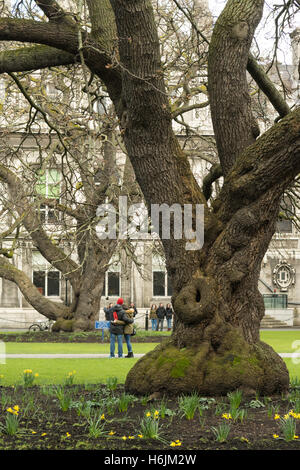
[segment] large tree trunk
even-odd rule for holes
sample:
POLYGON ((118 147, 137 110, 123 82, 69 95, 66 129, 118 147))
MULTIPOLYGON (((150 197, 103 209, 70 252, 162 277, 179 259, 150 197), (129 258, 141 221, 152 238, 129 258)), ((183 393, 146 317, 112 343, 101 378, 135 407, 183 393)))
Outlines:
POLYGON ((160 70, 158 41, 150 3, 146 0, 137 1, 113 0, 120 41, 119 52, 125 70, 123 74, 124 118, 124 140, 139 184, 144 194, 147 204, 205 204, 205 241, 202 250, 185 251, 186 240, 162 240, 166 257, 167 267, 174 289, 173 302, 176 318, 176 328, 170 340, 142 358, 130 371, 126 379, 125 387, 129 392, 147 394, 156 391, 177 394, 194 390, 204 394, 224 394, 237 388, 254 390, 268 394, 286 390, 290 381, 285 362, 267 345, 259 340, 259 327, 264 311, 264 304, 258 289, 258 279, 262 259, 274 232, 280 197, 299 170, 299 110, 256 141, 258 132, 252 118, 246 82, 246 65, 253 33, 262 12, 262 1, 259 6, 250 0, 245 10, 232 2, 219 23, 212 41, 209 69, 211 78, 209 90, 212 103, 212 113, 219 116, 214 125, 218 127, 217 143, 225 181, 220 197, 210 210, 172 131, 167 97, 160 70), (229 74, 233 68, 236 75, 229 74))
POLYGON ((258 281, 262 260, 274 232, 281 198, 284 190, 300 170, 299 151, 299 134, 300 110, 298 109, 273 127, 242 153, 225 180, 219 198, 214 201, 205 231, 205 241, 202 250, 189 252, 183 249, 181 241, 163 240, 167 261, 167 266, 175 291, 172 299, 176 317, 176 328, 170 340, 141 359, 129 372, 125 385, 129 392, 146 394, 156 391, 171 393, 187 393, 194 389, 203 394, 224 394, 237 388, 257 391, 264 394, 271 394, 287 390, 289 382, 288 370, 283 360, 271 347, 260 341, 259 332, 260 323, 264 313, 264 303, 258 288, 258 281))
MULTIPOLYGON (((262 297, 258 290, 258 280, 262 259, 273 233, 278 210, 279 199, 276 190, 269 193, 254 205, 259 217, 253 218, 250 226, 246 216, 252 211, 251 207, 243 209, 229 231, 224 229, 211 246, 204 248, 202 255, 204 260, 192 265, 189 271, 189 280, 179 292, 174 295, 172 299, 176 315, 176 328, 170 340, 159 346, 139 361, 130 371, 126 380, 126 390, 135 393, 147 394, 157 391, 170 394, 188 393, 193 390, 206 395, 221 395, 238 388, 242 390, 267 394, 286 390, 289 382, 289 375, 284 361, 266 344, 260 341, 259 334, 260 322, 264 314, 264 305, 262 297)), ((178 259, 178 270, 185 265, 186 259, 178 259)))
POLYGON ((53 326, 53 331, 93 331, 95 328, 95 323, 99 318, 100 301, 104 285, 105 275, 105 271, 99 272, 93 272, 93 275, 85 276, 81 281, 80 291, 76 292, 72 303, 67 312, 62 316, 57 318, 55 323, 53 326))

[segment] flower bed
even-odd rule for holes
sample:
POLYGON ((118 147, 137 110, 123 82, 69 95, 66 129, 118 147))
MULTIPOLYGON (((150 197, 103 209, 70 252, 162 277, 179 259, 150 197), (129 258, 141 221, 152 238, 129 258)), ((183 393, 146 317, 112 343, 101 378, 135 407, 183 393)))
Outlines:
POLYGON ((300 449, 300 388, 298 383, 291 385, 290 393, 286 396, 270 397, 244 396, 238 391, 225 397, 200 397, 195 394, 178 397, 137 397, 127 394, 123 386, 117 385, 117 380, 112 377, 104 384, 84 386, 73 384, 74 371, 67 375, 65 383, 59 386, 34 386, 34 371, 27 372, 23 376, 32 375, 32 384, 24 380, 24 385, 15 387, 1 387, 0 418, 0 449, 106 449, 119 451, 126 450, 172 450, 281 449, 300 449))

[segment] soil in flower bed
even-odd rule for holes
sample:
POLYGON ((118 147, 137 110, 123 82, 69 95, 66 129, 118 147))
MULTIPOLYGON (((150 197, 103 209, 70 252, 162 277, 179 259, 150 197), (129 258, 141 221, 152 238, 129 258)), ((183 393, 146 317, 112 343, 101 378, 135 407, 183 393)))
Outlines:
MULTIPOLYGON (((102 332, 82 332, 76 333, 54 332, 43 331, 33 332, 29 332, 15 334, 11 333, 8 334, 0 333, 0 341, 7 342, 35 342, 67 343, 72 342, 77 343, 102 343, 100 342, 109 343, 109 333, 105 331, 104 340, 102 340, 102 332)), ((159 334, 158 335, 148 336, 142 336, 136 335, 131 338, 131 343, 142 342, 152 342, 159 343, 169 336, 159 334)))
MULTIPOLYGON (((86 386, 74 385, 59 387, 52 386, 12 387, 0 387, 0 450, 7 450, 113 450, 117 451, 130 450, 240 450, 300 450, 300 436, 288 442, 284 440, 279 420, 290 412, 300 395, 300 389, 291 390, 289 395, 273 397, 244 397, 238 408, 246 411, 246 417, 235 421, 229 417, 229 397, 200 398, 202 412, 197 411, 192 419, 187 419, 180 409, 178 397, 161 397, 155 398, 130 396, 127 411, 119 411, 119 399, 125 395, 124 387, 119 385, 113 391, 104 384, 86 386), (16 435, 8 435, 5 428, 5 422, 9 407, 13 411, 15 406, 18 411, 17 416, 19 427, 16 435), (144 418, 158 424, 158 439, 147 438, 142 431, 141 422, 144 418), (218 442, 212 428, 216 428, 225 423, 230 425, 229 435, 224 442, 218 442), (93 435, 92 423, 101 430, 99 435, 93 435), (66 410, 61 410, 64 403, 66 410), (161 417, 164 409, 165 416, 161 417)), ((300 432, 300 419, 296 417, 296 437, 300 432)))

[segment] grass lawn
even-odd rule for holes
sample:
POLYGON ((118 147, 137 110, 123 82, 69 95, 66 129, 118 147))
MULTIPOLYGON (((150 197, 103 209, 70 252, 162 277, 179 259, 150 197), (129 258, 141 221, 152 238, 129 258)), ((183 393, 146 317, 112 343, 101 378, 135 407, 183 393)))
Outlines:
POLYGON ((38 385, 47 384, 56 384, 63 383, 69 372, 76 371, 75 376, 74 383, 83 384, 94 383, 106 383, 107 377, 118 377, 119 383, 124 383, 126 375, 130 369, 138 359, 79 359, 7 359, 6 364, 0 364, 0 375, 4 376, 0 381, 1 384, 7 386, 22 384, 23 372, 26 369, 30 369, 35 373, 39 374, 34 383, 38 385))
MULTIPOLYGON (((119 383, 123 383, 129 370, 138 359, 93 359, 7 359, 5 364, 0 364, 0 375, 4 376, 0 381, 4 385, 15 385, 21 383, 24 369, 32 369, 34 373, 39 373, 36 384, 53 384, 62 383, 70 371, 76 370, 75 383, 105 383, 107 378, 115 376, 119 378, 119 383)), ((6 342, 5 347, 6 354, 60 354, 69 354, 73 353, 82 354, 109 354, 109 343, 38 343, 6 342)), ((300 330, 278 331, 271 331, 261 331, 261 340, 269 344, 279 353, 285 353, 300 352, 300 330)), ((300 377, 300 358, 284 358, 290 373, 290 377, 300 377)), ((156 343, 134 343, 133 347, 136 354, 146 353, 155 347, 156 343)), ((124 343, 124 351, 126 354, 126 347, 124 343)))
POLYGON ((275 331, 268 330, 260 331, 260 336, 261 340, 271 345, 276 352, 281 353, 291 353, 295 352, 300 353, 300 330, 275 331))

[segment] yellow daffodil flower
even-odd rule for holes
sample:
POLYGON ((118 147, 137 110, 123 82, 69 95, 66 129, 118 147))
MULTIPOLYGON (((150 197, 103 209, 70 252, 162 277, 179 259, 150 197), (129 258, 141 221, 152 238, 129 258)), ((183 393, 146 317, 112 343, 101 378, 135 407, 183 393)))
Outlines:
POLYGON ((112 435, 116 434, 115 433, 114 431, 111 431, 107 434, 112 435))
POLYGON ((273 434, 273 438, 276 439, 280 437, 276 434, 273 434))
POLYGON ((222 416, 222 418, 227 419, 232 419, 232 417, 230 413, 224 413, 222 416))
POLYGON ((280 415, 279 414, 275 414, 274 419, 275 420, 280 419, 280 415))

